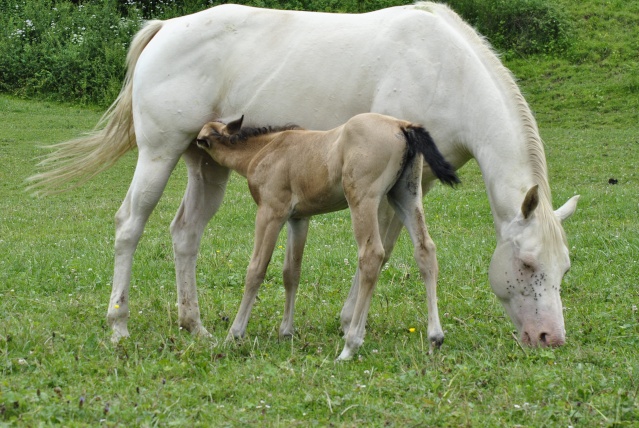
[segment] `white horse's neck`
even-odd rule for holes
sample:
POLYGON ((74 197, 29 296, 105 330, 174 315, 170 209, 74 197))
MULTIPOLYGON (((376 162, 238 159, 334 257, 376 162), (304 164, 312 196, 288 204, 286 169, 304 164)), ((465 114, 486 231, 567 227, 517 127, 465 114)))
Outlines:
POLYGON ((502 239, 502 231, 505 225, 509 224, 521 213, 521 205, 527 192, 535 185, 539 186, 540 205, 545 213, 552 210, 551 194, 547 174, 547 168, 544 149, 533 115, 509 72, 498 61, 494 63, 493 78, 501 97, 491 97, 492 101, 478 109, 474 119, 477 124, 471 132, 468 144, 468 148, 478 163, 482 173, 491 207, 498 240, 502 239))
POLYGON ((540 166, 531 159, 528 146, 531 142, 526 140, 524 135, 514 129, 501 133, 498 139, 485 140, 483 145, 473 152, 481 170, 492 212, 498 239, 500 239, 504 226, 512 222, 521 212, 521 206, 526 194, 533 186, 537 185, 544 190, 540 191, 540 198, 548 202, 549 198, 547 179, 540 181, 540 177, 545 176, 545 170, 539 170, 540 166))

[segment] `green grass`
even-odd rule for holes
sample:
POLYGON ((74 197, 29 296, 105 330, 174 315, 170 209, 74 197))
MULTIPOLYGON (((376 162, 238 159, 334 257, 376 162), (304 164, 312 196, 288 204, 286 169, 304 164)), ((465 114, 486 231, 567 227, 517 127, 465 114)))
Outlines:
POLYGON ((0 425, 129 426, 529 426, 639 426, 639 200, 639 134, 636 45, 637 5, 619 1, 564 3, 576 21, 577 42, 563 58, 541 56, 508 59, 536 115, 545 141, 555 207, 575 194, 582 194, 576 214, 565 223, 573 265, 562 286, 568 344, 558 349, 521 349, 512 336, 513 326, 487 284, 487 271, 495 241, 492 219, 479 169, 471 163, 459 172, 463 183, 456 191, 437 186, 424 201, 431 233, 438 247, 440 312, 447 342, 433 356, 426 353, 426 299, 405 233, 381 276, 372 304, 365 342, 354 362, 334 364, 343 344, 337 319, 354 271, 355 249, 347 211, 314 218, 304 261, 296 319, 297 334, 292 342, 276 338, 285 299, 280 277, 284 250, 278 247, 248 327, 249 341, 231 349, 221 344, 240 301, 244 274, 251 252, 254 209, 244 181, 233 175, 223 207, 205 232, 198 265, 198 285, 203 321, 215 339, 198 341, 178 329, 171 241, 168 226, 178 206, 186 183, 185 165, 180 163, 150 220, 136 254, 131 291, 130 338, 114 348, 105 319, 113 269, 113 217, 126 192, 135 166, 135 152, 78 190, 45 199, 34 199, 24 192, 24 179, 35 172, 35 158, 45 153, 39 146, 69 139, 93 127, 102 111, 0 96, 0 425))
POLYGON ((23 180, 34 171, 34 157, 43 153, 37 146, 70 138, 95 124, 100 112, 0 97, 3 120, 0 133, 2 211, 0 229, 0 420, 11 424, 116 425, 228 425, 307 426, 412 425, 629 426, 639 423, 639 358, 638 268, 639 248, 636 195, 638 150, 636 127, 592 131, 542 127, 557 206, 575 193, 583 195, 577 213, 566 224, 574 265, 564 284, 568 345, 555 350, 521 350, 510 334, 513 328, 487 283, 487 268, 494 244, 492 222, 479 171, 473 163, 460 171, 464 184, 455 191, 438 186, 425 201, 432 234, 438 245, 441 270, 439 296, 446 343, 434 356, 427 355, 425 294, 412 261, 409 239, 403 235, 391 262, 384 270, 373 302, 365 344, 356 360, 342 365, 332 362, 344 345, 338 330, 338 315, 352 276, 355 250, 347 211, 314 219, 304 264, 296 322, 298 333, 293 341, 278 341, 277 334, 284 298, 280 277, 283 249, 277 250, 248 329, 249 341, 234 349, 220 345, 240 300, 243 277, 250 253, 254 210, 244 182, 234 175, 224 205, 205 233, 198 269, 203 320, 215 339, 198 341, 178 330, 172 254, 168 228, 186 183, 184 166, 180 164, 147 227, 135 260, 131 297, 130 339, 113 348, 105 317, 110 288, 113 248, 113 216, 126 191, 134 168, 134 153, 79 190, 46 199, 34 199, 23 191, 23 180), (619 179, 617 186, 608 184, 609 177, 619 179))

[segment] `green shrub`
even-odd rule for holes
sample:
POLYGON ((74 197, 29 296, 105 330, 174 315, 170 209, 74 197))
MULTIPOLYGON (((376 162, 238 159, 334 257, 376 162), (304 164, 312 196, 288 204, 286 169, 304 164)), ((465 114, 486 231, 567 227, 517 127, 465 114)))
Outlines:
POLYGON ((564 52, 570 45, 572 26, 569 16, 558 5, 548 0, 447 0, 448 4, 469 22, 482 34, 488 38, 497 49, 508 54, 527 55, 540 53, 553 54, 564 52))
POLYGON ((108 104, 118 93, 123 77, 123 67, 129 42, 141 23, 136 8, 123 17, 119 14, 116 1, 89 2, 78 5, 65 1, 4 1, 0 4, 1 15, 0 22, 0 90, 27 96, 37 96, 60 100, 72 100, 78 102, 96 104, 108 104))
MULTIPOLYGON (((166 19, 202 10, 220 2, 211 0, 149 0, 145 1, 125 0, 96 0, 83 2, 64 0, 0 0, 0 91, 26 96, 107 106, 116 96, 123 80, 126 51, 133 35, 138 29, 143 19, 166 19)), ((449 0, 451 6, 474 25, 501 51, 515 54, 553 53, 562 51, 568 44, 569 21, 559 8, 544 0, 449 0)), ((259 7, 342 12, 364 12, 401 4, 410 3, 405 0, 240 0, 237 2, 259 7)))

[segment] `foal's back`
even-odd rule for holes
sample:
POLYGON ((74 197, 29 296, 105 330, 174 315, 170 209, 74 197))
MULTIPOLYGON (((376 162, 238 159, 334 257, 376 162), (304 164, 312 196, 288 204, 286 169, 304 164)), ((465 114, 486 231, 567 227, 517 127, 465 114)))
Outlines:
POLYGON ((271 135, 269 141, 251 162, 247 176, 251 193, 258 204, 269 203, 279 210, 289 210, 291 217, 304 217, 348 208, 345 192, 359 183, 366 186, 383 184, 382 193, 388 192, 401 169, 406 150, 406 145, 402 131, 410 123, 382 115, 373 113, 365 113, 353 117, 343 125, 328 131, 288 130, 271 135))

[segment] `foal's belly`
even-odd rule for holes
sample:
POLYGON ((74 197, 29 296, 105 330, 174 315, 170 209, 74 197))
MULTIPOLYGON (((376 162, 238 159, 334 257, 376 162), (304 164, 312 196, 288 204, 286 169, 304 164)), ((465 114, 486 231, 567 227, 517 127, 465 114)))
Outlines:
POLYGON ((348 204, 345 198, 344 193, 340 186, 339 190, 325 192, 309 192, 302 195, 295 193, 291 201, 291 217, 307 217, 342 210, 348 208, 348 204))

